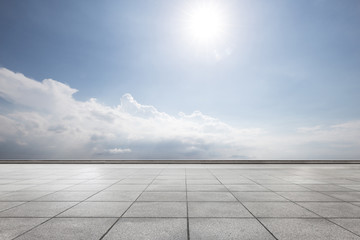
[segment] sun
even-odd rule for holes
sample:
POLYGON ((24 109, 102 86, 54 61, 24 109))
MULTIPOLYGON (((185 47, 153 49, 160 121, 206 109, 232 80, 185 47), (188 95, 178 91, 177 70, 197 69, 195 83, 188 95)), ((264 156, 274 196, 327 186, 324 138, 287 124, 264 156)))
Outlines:
POLYGON ((215 44, 219 43, 224 36, 226 31, 226 16, 223 9, 217 4, 213 2, 209 1, 205 1, 189 8, 189 9, 186 15, 186 31, 192 41, 197 44, 206 46, 215 44))

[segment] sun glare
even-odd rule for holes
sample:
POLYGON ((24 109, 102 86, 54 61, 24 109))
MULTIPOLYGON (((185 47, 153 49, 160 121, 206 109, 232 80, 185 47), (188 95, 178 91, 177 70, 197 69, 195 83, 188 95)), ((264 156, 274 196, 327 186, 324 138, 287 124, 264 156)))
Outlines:
POLYGON ((216 44, 224 37, 225 31, 226 26, 225 15, 222 8, 216 4, 209 1, 192 7, 187 13, 186 30, 187 28, 188 35, 190 35, 191 40, 200 45, 209 45, 216 44))

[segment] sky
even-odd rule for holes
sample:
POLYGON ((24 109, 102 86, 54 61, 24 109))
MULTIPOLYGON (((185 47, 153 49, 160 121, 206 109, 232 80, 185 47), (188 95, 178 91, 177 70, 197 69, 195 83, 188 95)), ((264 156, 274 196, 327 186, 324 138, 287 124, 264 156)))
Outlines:
POLYGON ((0 159, 360 159, 360 27, 360 1, 314 0, 310 1, 260 0, 159 0, 105 1, 0 0, 0 159))

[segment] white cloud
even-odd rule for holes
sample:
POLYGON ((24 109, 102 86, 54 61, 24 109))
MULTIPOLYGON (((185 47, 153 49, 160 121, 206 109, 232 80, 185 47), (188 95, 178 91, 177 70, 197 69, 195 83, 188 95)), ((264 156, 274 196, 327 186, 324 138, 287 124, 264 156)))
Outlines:
POLYGON ((17 158, 26 159, 30 158, 51 159, 106 159, 110 158, 121 159, 222 159, 240 158, 253 159, 297 159, 340 158, 360 158, 360 121, 349 122, 332 126, 303 127, 291 134, 281 135, 261 128, 243 129, 235 128, 215 118, 205 115, 198 111, 189 114, 181 113, 177 116, 172 116, 166 113, 158 111, 154 106, 140 104, 129 94, 125 94, 121 99, 120 104, 115 107, 109 107, 92 98, 87 101, 78 101, 71 96, 78 90, 54 80, 48 79, 39 82, 19 74, 4 68, 0 70, 0 98, 4 99, 9 104, 0 104, 0 158, 17 158))

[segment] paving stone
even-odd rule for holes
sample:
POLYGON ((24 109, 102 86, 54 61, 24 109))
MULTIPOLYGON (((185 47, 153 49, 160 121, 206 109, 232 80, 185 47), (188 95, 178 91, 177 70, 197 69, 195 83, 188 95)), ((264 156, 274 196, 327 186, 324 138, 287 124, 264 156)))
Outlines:
POLYGON ((302 184, 303 187, 316 191, 324 192, 333 191, 351 191, 351 189, 342 186, 325 184, 302 184))
POLYGON ((161 240, 187 240, 187 222, 185 218, 170 219, 168 218, 121 218, 115 225, 104 238, 104 240, 148 240, 152 239, 161 240))
POLYGON ((360 192, 328 192, 327 194, 335 198, 340 199, 344 201, 360 201, 360 192))
POLYGON ((188 199, 188 201, 237 201, 236 199, 231 193, 227 192, 189 192, 187 193, 188 199))
POLYGON ((82 201, 86 199, 96 193, 97 192, 85 192, 81 191, 77 192, 65 191, 61 191, 50 194, 46 195, 46 196, 35 199, 35 201, 54 201, 58 202, 65 201, 70 201, 77 202, 82 201))
POLYGON ((166 201, 170 202, 181 201, 186 201, 186 192, 143 192, 137 200, 138 201, 166 201))
POLYGON ((144 191, 164 192, 185 192, 186 190, 186 186, 184 185, 156 185, 152 184, 148 186, 148 188, 144 191))
POLYGON ((275 193, 271 192, 233 192, 234 195, 239 201, 244 202, 254 202, 273 201, 288 201, 288 200, 281 196, 275 193))
POLYGON ((126 212, 123 217, 186 217, 187 215, 186 203, 184 202, 135 202, 126 212))
POLYGON ((52 217, 71 207, 77 203, 78 202, 28 202, 26 203, 7 210, 0 212, 0 217, 52 217))
POLYGON ((352 205, 352 204, 344 202, 300 202, 299 204, 304 207, 324 217, 360 217, 360 207, 352 205))
POLYGON ((131 204, 131 202, 82 202, 59 215, 58 217, 120 217, 128 208, 131 204))
POLYGON ((0 202, 0 211, 3 211, 10 208, 23 204, 25 202, 0 202))
POLYGON ((330 221, 334 222, 339 225, 360 236, 360 220, 359 218, 357 219, 331 219, 330 221))
POLYGON ((272 191, 281 192, 287 191, 291 192, 300 191, 310 191, 310 190, 306 188, 299 185, 292 184, 294 185, 262 185, 266 188, 272 191))
POLYGON ((108 201, 134 201, 140 196, 141 192, 132 192, 114 191, 103 191, 101 192, 96 194, 90 198, 85 201, 101 201, 99 202, 108 201))
POLYGON ((188 185, 187 187, 187 191, 196 192, 203 192, 201 191, 210 192, 226 192, 229 190, 223 185, 188 185))
POLYGON ((49 218, 0 218, 0 239, 3 240, 9 240, 14 238, 18 236, 46 221, 49 218))
POLYGON ((46 191, 19 191, 17 192, 11 192, 1 197, 0 196, 0 201, 30 201, 39 198, 48 194, 52 192, 46 191))
POLYGON ((136 184, 128 185, 115 184, 106 189, 106 191, 119 191, 130 192, 141 192, 145 190, 148 186, 149 185, 134 185, 136 184))
POLYGON ((323 201, 321 202, 328 201, 340 201, 335 198, 331 197, 321 193, 315 192, 276 192, 280 195, 292 201, 323 201))
POLYGON ((359 240, 359 237, 324 219, 259 219, 278 239, 285 240, 310 240, 308 239, 315 240, 359 240))
POLYGON ((251 192, 255 192, 262 191, 260 192, 269 191, 269 190, 264 187, 260 185, 256 185, 254 184, 252 185, 226 185, 227 188, 231 191, 235 192, 242 191, 251 192))
POLYGON ((252 217, 252 215, 245 208, 241 203, 237 202, 189 202, 188 205, 188 211, 189 217, 228 217, 226 218, 233 217, 252 217))
POLYGON ((271 239, 275 239, 257 220, 253 219, 242 219, 216 218, 218 219, 210 218, 189 218, 189 222, 190 240, 219 240, 217 239, 225 240, 236 240, 240 239, 245 240, 261 239, 264 240, 271 239))
POLYGON ((312 217, 317 217, 316 215, 305 209, 299 206, 294 203, 288 202, 244 202, 245 207, 253 214, 257 217, 289 217, 293 218, 312 217))
POLYGON ((116 220, 116 218, 54 218, 19 237, 17 240, 38 240, 42 239, 61 240, 97 240, 101 238, 116 220))

